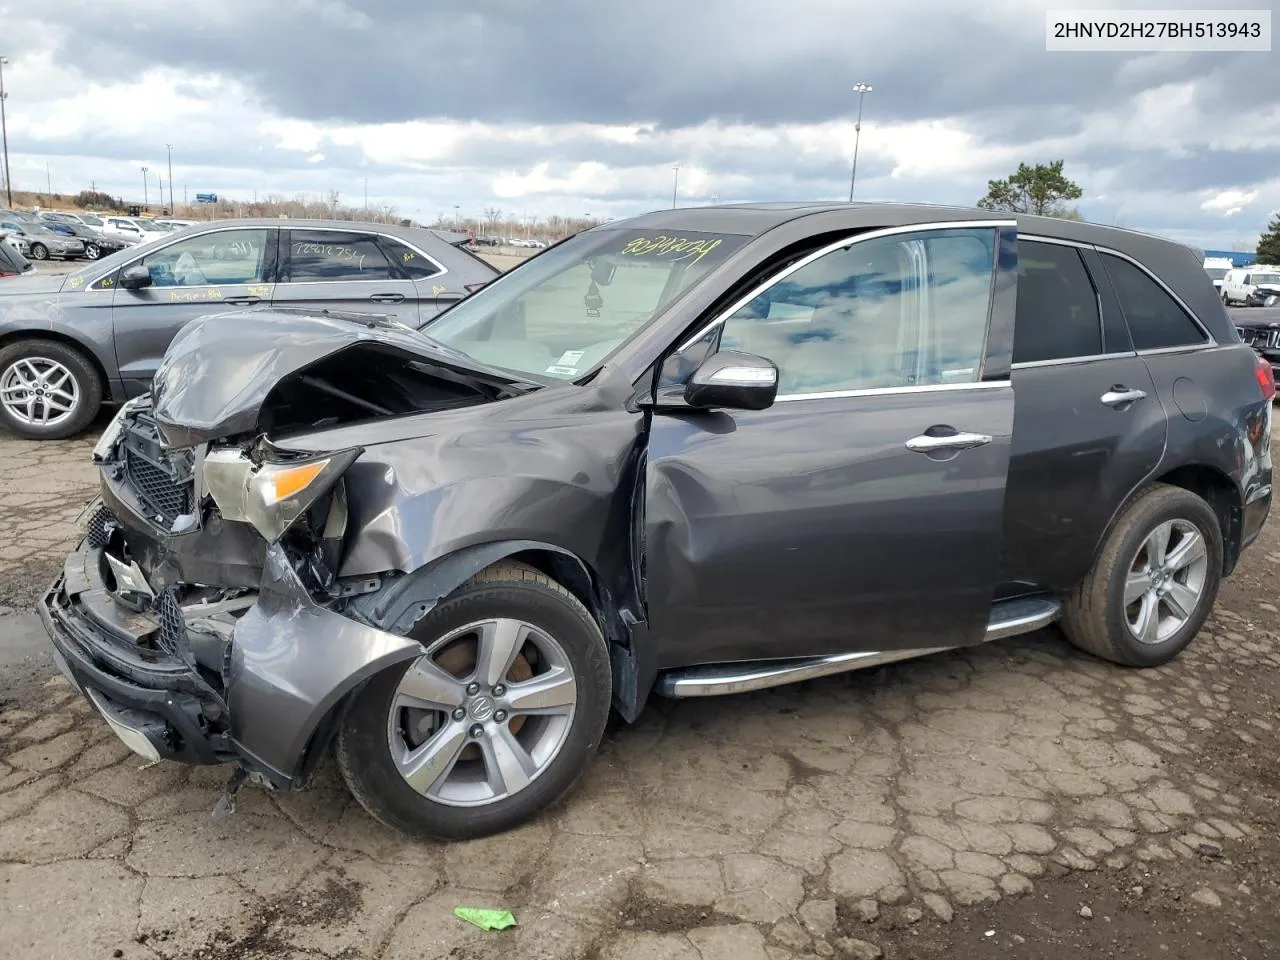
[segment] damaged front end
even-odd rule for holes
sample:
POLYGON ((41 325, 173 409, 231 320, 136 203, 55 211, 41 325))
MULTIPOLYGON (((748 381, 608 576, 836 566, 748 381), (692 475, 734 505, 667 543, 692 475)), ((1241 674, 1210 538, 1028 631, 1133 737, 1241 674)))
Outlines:
POLYGON ((270 439, 267 431, 299 431, 486 402, 504 395, 502 383, 482 375, 473 379, 410 348, 414 334, 334 317, 286 316, 270 335, 241 337, 233 350, 221 334, 216 363, 208 353, 211 317, 183 331, 165 359, 152 395, 124 404, 93 452, 102 475, 100 499, 92 505, 87 534, 39 607, 61 670, 131 749, 145 757, 203 764, 236 762, 262 785, 278 789, 300 787, 313 769, 344 697, 371 675, 421 652, 418 643, 345 615, 346 601, 381 588, 381 576, 339 577, 350 518, 345 473, 364 451, 359 445, 323 453, 290 451, 270 439))

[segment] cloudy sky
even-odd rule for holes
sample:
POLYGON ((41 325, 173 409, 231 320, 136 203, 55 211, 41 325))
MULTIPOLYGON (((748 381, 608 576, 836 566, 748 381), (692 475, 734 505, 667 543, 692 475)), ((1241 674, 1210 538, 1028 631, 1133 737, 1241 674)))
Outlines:
MULTIPOLYGON (((165 143, 173 144, 175 196, 213 191, 225 197, 341 191, 343 202, 361 204, 366 177, 370 204, 428 221, 458 205, 464 218, 494 206, 515 214, 620 217, 670 205, 675 163, 681 202, 847 198, 857 83, 869 82, 859 148, 857 198, 971 204, 1019 163, 1065 158, 1067 171, 1086 191, 1080 209, 1087 219, 1157 232, 1203 247, 1252 242, 1280 202, 1280 53, 1046 53, 1044 9, 1116 6, 1101 0, 1080 4, 1018 0, 548 0, 223 0, 213 5, 159 0, 0 0, 10 156, 14 187, 43 190, 48 172, 57 193, 89 187, 141 199, 144 164, 167 178, 165 143)), ((1211 0, 1128 1, 1123 7, 1213 7, 1211 0)))

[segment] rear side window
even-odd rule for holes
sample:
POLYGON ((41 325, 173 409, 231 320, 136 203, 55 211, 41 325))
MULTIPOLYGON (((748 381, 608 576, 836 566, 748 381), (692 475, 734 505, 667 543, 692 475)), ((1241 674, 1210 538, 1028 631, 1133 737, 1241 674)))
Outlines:
POLYGON ((1018 282, 1013 363, 1032 362, 1093 356, 1103 353, 1101 323, 1096 293, 1077 248, 1027 240, 1018 240, 1018 282))
POLYGON ((441 268, 421 254, 399 241, 384 237, 379 241, 401 273, 411 279, 420 280, 435 276, 443 272, 441 268))
POLYGON ((1124 313, 1136 351, 1204 344, 1207 339, 1192 320, 1162 287, 1143 271, 1130 262, 1119 257, 1103 253, 1102 258, 1124 313))
POLYGON ((293 230, 291 235, 285 276, 289 282, 330 282, 391 279, 392 271, 389 262, 372 235, 331 231, 311 231, 293 230))

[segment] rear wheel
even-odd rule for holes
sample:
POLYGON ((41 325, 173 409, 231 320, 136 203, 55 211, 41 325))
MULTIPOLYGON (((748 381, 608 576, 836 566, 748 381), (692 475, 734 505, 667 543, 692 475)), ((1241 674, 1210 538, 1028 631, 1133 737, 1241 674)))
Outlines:
POLYGON ((341 721, 336 742, 337 765, 355 798, 379 821, 412 835, 443 839, 473 838, 509 829, 555 803, 579 781, 597 749, 609 713, 611 673, 604 639, 593 617, 569 591, 545 575, 523 564, 505 561, 480 573, 435 607, 410 634, 422 642, 425 654, 407 665, 396 666, 375 677, 353 700, 341 721))
POLYGON ((32 259, 43 261, 49 259, 49 253, 48 248, 42 243, 36 242, 31 244, 30 250, 32 259))
POLYGON ((1063 628, 1073 645, 1118 664, 1145 667, 1161 665, 1172 660, 1193 640, 1211 611, 1219 589, 1223 562, 1223 539, 1218 517, 1204 500, 1185 489, 1158 483, 1137 496, 1123 511, 1092 570, 1064 605, 1063 628))
POLYGON ((32 439, 61 439, 75 435, 87 426, 100 408, 103 394, 102 384, 92 363, 79 351, 63 343, 48 340, 30 339, 16 342, 0 349, 0 423, 17 435, 32 439))
POLYGON ((88 243, 85 248, 85 254, 86 258, 92 261, 100 258, 101 254, 100 248, 95 243, 88 243))

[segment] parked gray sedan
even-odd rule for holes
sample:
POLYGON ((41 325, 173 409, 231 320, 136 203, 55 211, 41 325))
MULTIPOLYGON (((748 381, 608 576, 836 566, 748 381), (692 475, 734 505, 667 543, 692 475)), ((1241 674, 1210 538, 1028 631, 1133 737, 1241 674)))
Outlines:
POLYGON ((246 323, 245 306, 290 306, 380 313, 415 328, 498 275, 497 269, 458 246, 453 235, 384 224, 310 220, 250 219, 217 221, 176 231, 168 238, 120 251, 69 275, 10 278, 0 290, 0 424, 24 438, 57 439, 77 434, 91 421, 103 402, 120 402, 146 392, 169 343, 181 327, 196 317, 227 312, 229 323, 246 323))

